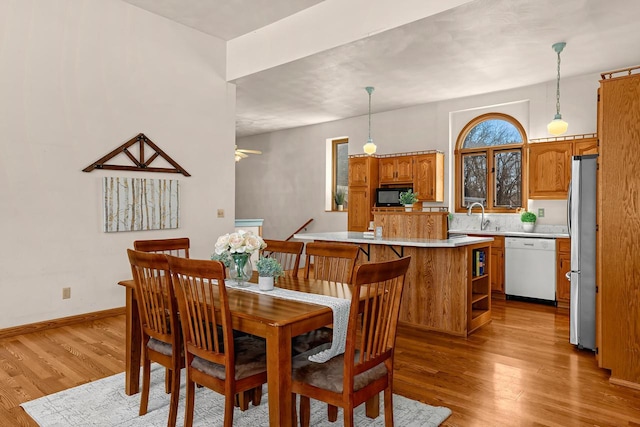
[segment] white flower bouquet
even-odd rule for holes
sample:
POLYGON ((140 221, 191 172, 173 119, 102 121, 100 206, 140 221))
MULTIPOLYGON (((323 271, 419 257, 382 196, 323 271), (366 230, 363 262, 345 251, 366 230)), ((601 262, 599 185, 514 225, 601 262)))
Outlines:
POLYGON ((238 231, 220 236, 215 245, 215 254, 220 255, 226 252, 233 254, 236 253, 246 253, 250 254, 257 250, 263 249, 267 246, 262 238, 250 231, 242 230, 238 230, 238 231))

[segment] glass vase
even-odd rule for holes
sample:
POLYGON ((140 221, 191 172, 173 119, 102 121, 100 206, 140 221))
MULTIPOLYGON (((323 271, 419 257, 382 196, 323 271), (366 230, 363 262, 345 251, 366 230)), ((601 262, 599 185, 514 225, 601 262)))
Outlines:
POLYGON ((248 282, 252 275, 253 271, 251 259, 249 253, 230 253, 231 259, 229 270, 229 277, 234 281, 235 285, 240 287, 249 285, 248 282))

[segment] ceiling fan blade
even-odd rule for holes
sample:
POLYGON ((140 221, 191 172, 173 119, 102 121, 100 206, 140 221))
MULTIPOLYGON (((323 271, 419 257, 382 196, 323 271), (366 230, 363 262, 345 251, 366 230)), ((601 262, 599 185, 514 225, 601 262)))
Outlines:
POLYGON ((244 149, 236 149, 236 151, 244 153, 255 154, 262 154, 262 152, 258 150, 244 149))

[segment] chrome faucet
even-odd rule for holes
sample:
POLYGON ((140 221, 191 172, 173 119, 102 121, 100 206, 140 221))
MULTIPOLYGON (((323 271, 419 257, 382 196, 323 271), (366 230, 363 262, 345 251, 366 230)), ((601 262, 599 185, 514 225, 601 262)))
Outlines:
POLYGON ((482 210, 481 222, 481 226, 480 230, 484 230, 488 225, 490 221, 488 218, 485 222, 484 215, 485 217, 485 212, 483 204, 479 202, 474 202, 469 206, 467 214, 470 217, 473 207, 477 205, 478 207, 479 205, 482 210))

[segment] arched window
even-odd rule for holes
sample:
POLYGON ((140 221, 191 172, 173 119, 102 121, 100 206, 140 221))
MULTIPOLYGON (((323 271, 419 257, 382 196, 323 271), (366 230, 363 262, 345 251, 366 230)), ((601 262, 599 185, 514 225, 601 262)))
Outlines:
POLYGON ((488 113, 475 118, 466 125, 458 136, 455 153, 456 169, 456 211, 463 211, 475 202, 482 203, 487 212, 512 212, 517 208, 526 206, 526 192, 524 174, 526 167, 526 154, 527 140, 525 132, 521 124, 511 116, 498 113, 488 113))

